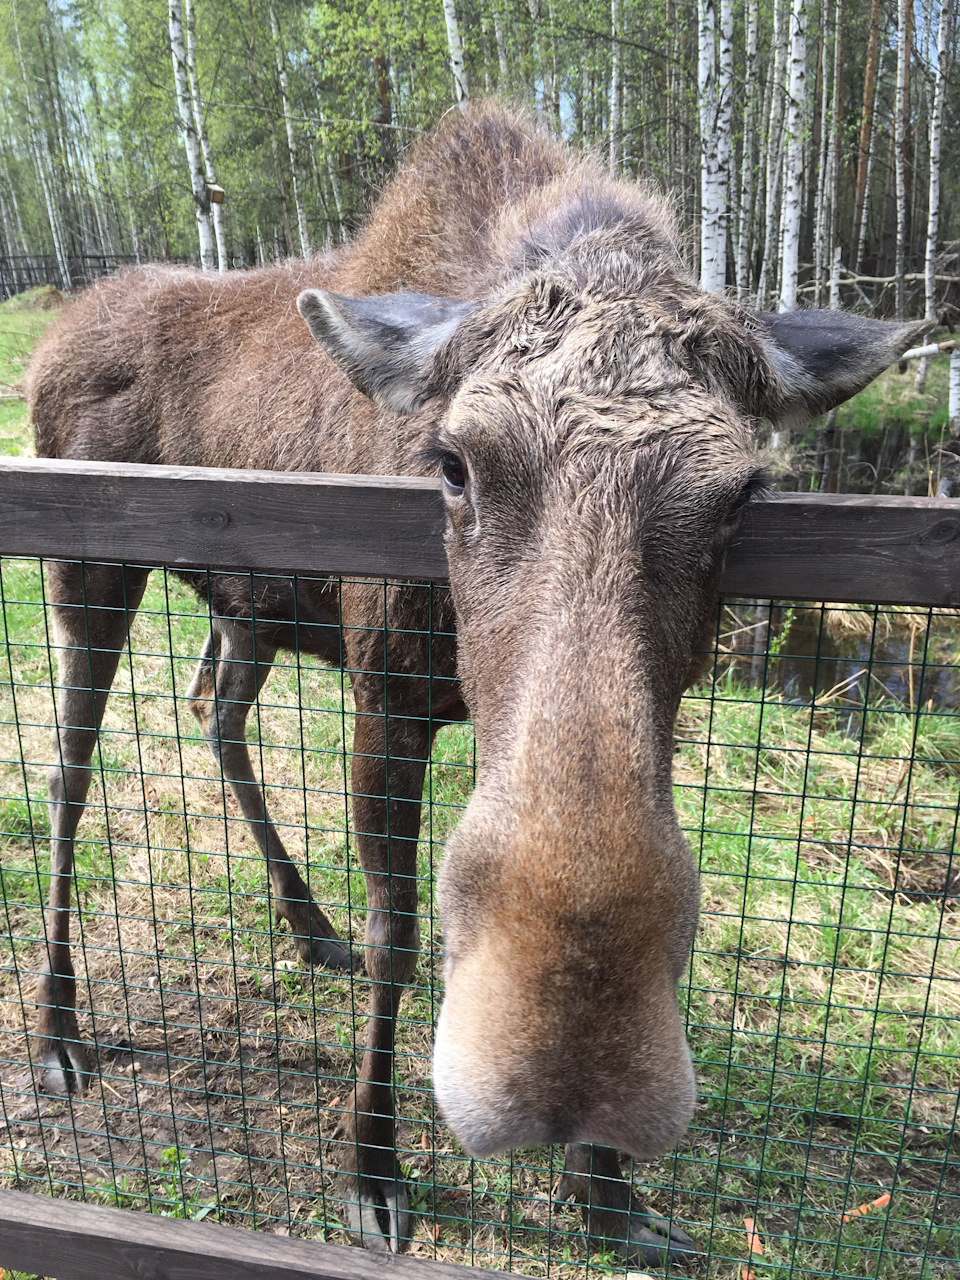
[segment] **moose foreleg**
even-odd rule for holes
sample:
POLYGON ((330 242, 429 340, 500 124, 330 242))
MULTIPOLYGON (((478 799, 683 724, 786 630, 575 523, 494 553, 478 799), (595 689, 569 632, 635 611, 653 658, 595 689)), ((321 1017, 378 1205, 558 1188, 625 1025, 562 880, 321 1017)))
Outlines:
POLYGON ((75 838, 91 781, 91 761, 108 696, 131 621, 140 602, 148 577, 146 571, 109 566, 52 562, 47 571, 55 645, 58 653, 58 686, 55 742, 56 760, 48 774, 48 792, 51 827, 51 878, 46 923, 47 960, 37 980, 40 1086, 48 1092, 62 1094, 81 1091, 91 1068, 88 1053, 80 1038, 76 1014, 76 981, 70 953, 70 914, 75 838))
POLYGON ((352 773, 354 823, 366 879, 367 911, 365 966, 371 982, 371 1005, 365 1047, 355 1091, 340 1131, 343 1151, 343 1201, 350 1233, 357 1242, 372 1250, 399 1252, 410 1235, 409 1194, 401 1178, 396 1155, 394 1098, 392 1085, 395 1024, 405 984, 413 977, 419 948, 416 861, 423 784, 432 735, 425 719, 393 717, 360 711, 359 699, 352 773))
POLYGON ((612 1249, 626 1258, 629 1266, 639 1254, 646 1266, 660 1266, 668 1259, 674 1262, 698 1252, 693 1240, 663 1217, 648 1213, 621 1172, 617 1153, 613 1148, 589 1144, 568 1144, 565 1149, 565 1168, 557 1189, 556 1201, 558 1209, 565 1201, 573 1201, 581 1207, 585 1232, 592 1247, 612 1249))
POLYGON ((349 972, 353 963, 349 945, 341 940, 327 917, 313 901, 308 888, 286 850, 268 814, 262 789, 254 773, 246 740, 246 724, 249 712, 270 672, 277 649, 255 635, 249 626, 229 619, 215 619, 188 694, 191 709, 266 861, 277 915, 288 922, 298 953, 306 963, 349 972))

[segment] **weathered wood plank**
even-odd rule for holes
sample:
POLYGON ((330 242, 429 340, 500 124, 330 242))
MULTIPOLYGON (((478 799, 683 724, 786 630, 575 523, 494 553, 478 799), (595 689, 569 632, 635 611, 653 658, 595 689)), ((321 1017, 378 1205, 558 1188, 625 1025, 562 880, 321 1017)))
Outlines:
POLYGON ((263 1234, 240 1228, 159 1218, 146 1213, 76 1203, 23 1192, 0 1190, 0 1267, 69 1280, 204 1280, 479 1280, 489 1274, 478 1269, 414 1257, 373 1254, 361 1249, 263 1234))
MULTIPOLYGON (((448 572, 442 543, 443 505, 438 481, 423 479, 257 472, 31 459, 0 459, 0 554, 95 559, 240 570, 379 576, 438 581, 448 572)), ((750 597, 960 606, 960 501, 914 497, 780 494, 750 507, 728 557, 723 593, 750 597)))
POLYGON ((723 583, 723 594, 753 597, 913 605, 960 606, 960 500, 864 495, 781 494, 747 509, 738 537, 729 552, 723 583))
POLYGON ((443 508, 438 482, 432 480, 150 466, 37 459, 1 459, 0 464, 0 553, 107 560, 231 569, 444 579, 448 570, 442 544, 443 508))

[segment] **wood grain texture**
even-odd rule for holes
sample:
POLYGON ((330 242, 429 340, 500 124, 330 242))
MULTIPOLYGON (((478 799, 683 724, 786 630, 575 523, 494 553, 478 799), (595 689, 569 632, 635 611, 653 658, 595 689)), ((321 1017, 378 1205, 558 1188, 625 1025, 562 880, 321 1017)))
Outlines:
MULTIPOLYGON (((239 570, 358 575, 442 582, 447 572, 443 543, 443 501, 438 480, 388 477, 242 471, 0 458, 0 554, 94 559, 239 570)), ((886 496, 778 494, 747 509, 739 535, 729 551, 723 594, 747 597, 960 607, 960 500, 886 496)))
POLYGON ((46 459, 1 459, 0 464, 0 554, 36 555, 229 569, 443 579, 448 571, 442 541, 444 514, 438 481, 428 480, 54 461, 46 459))
POLYGON ((18 1191, 0 1190, 0 1267, 67 1280, 245 1280, 477 1280, 490 1274, 479 1269, 412 1257, 372 1254, 362 1249, 262 1234, 247 1229, 166 1219, 145 1213, 76 1203, 18 1191))

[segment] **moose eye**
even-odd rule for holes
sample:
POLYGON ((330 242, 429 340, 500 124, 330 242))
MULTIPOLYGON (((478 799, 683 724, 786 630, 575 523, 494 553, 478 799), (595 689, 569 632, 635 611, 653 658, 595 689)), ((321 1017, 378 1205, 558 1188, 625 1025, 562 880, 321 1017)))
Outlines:
POLYGON ((445 454, 441 461, 442 474, 444 483, 448 491, 452 494, 459 495, 463 493, 466 481, 465 470, 462 462, 457 456, 450 454, 445 454))
POLYGON ((743 489, 730 506, 730 515, 739 513, 747 504, 750 500, 753 490, 752 486, 748 486, 743 489))

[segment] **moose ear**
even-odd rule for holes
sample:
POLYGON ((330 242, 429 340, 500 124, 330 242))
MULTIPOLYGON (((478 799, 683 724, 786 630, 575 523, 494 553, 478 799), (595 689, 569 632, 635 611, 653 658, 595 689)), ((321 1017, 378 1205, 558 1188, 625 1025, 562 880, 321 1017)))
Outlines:
POLYGON ((297 306, 315 338, 359 390, 379 404, 400 414, 415 411, 426 397, 432 356, 479 303, 451 301, 428 295, 407 293, 356 298, 311 288, 298 295, 297 306))
POLYGON ((879 321, 839 311, 799 310, 777 314, 758 314, 761 341, 780 384, 770 388, 755 411, 783 426, 800 423, 828 411, 858 392, 900 357, 933 322, 926 321, 902 323, 879 321))

